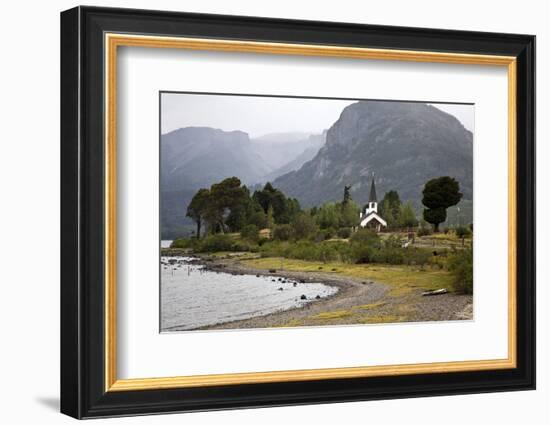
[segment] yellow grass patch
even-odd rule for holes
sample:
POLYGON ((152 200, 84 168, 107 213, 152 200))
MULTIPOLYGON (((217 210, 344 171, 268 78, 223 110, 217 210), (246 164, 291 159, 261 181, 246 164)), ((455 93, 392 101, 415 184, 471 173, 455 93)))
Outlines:
POLYGON ((388 304, 386 302, 382 301, 377 301, 379 302, 369 303, 371 304, 360 305, 354 306, 353 309, 358 310, 369 310, 384 306, 384 305, 388 304))
POLYGON ((351 311, 347 310, 338 310, 340 311, 335 311, 323 312, 313 316, 310 317, 313 319, 329 320, 334 319, 340 319, 352 316, 353 314, 351 311))
POLYGON ((396 323, 404 321, 405 319, 404 317, 389 315, 382 315, 378 316, 374 315, 376 316, 364 316, 356 323, 365 324, 373 324, 392 323, 396 323))
POLYGON ((444 288, 450 289, 453 277, 447 270, 429 267, 421 268, 417 266, 377 264, 350 264, 339 262, 324 263, 320 262, 270 257, 247 260, 242 262, 250 267, 261 269, 271 269, 301 272, 316 272, 333 273, 350 277, 360 280, 371 280, 390 285, 390 296, 398 297, 408 294, 415 290, 430 290, 444 288))

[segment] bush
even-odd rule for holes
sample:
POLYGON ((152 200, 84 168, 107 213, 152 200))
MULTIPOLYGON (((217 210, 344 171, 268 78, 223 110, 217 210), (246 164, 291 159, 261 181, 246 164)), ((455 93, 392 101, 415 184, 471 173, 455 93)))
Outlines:
POLYGON ((179 238, 181 239, 176 239, 170 243, 170 248, 184 248, 182 249, 190 248, 194 248, 198 240, 194 239, 189 239, 179 238))
POLYGON ((367 245, 373 247, 380 247, 380 239, 377 233, 369 229, 363 228, 354 233, 351 237, 351 241, 354 243, 367 245))
POLYGON ((317 243, 306 240, 303 240, 291 243, 275 241, 267 242, 258 249, 263 257, 281 257, 312 261, 323 261, 321 262, 337 261, 348 262, 352 261, 351 248, 348 243, 334 241, 322 243, 317 243))
POLYGON ((449 269, 454 277, 453 286, 453 290, 458 293, 471 294, 473 293, 473 250, 470 248, 458 251, 450 256, 448 264, 449 269))
POLYGON ((319 260, 325 262, 339 261, 342 262, 350 262, 352 258, 349 244, 335 241, 334 242, 322 243, 317 245, 318 249, 318 253, 320 257, 319 260))
POLYGON ((287 257, 289 242, 284 241, 269 240, 271 241, 267 241, 261 245, 259 250, 262 257, 287 257))
POLYGON ((460 226, 455 229, 456 236, 460 238, 466 238, 471 236, 471 232, 469 228, 464 226, 460 226))
POLYGON ((335 230, 331 228, 329 228, 318 231, 315 237, 315 241, 317 242, 321 242, 333 238, 335 234, 335 230))
POLYGON ((234 241, 231 236, 224 234, 213 234, 215 235, 210 235, 205 238, 198 243, 197 250, 200 252, 232 251, 234 241))
POLYGON ((393 249, 397 248, 401 248, 402 244, 401 239, 399 236, 395 235, 390 235, 384 242, 384 247, 393 249))
POLYGON ((258 252, 259 250, 259 245, 254 242, 246 240, 242 240, 238 241, 234 241, 230 249, 228 250, 232 251, 236 251, 243 252, 241 251, 250 252, 258 252))
POLYGON ((260 237, 257 243, 258 243, 259 246, 261 246, 270 241, 270 239, 265 237, 260 237))
POLYGON ((304 213, 299 213, 293 220, 291 224, 293 231, 293 235, 295 239, 308 239, 314 237, 317 231, 318 227, 311 215, 304 213))
POLYGON ((427 265, 432 257, 432 251, 428 249, 416 248, 412 249, 406 249, 405 264, 412 265, 417 265, 422 266, 427 265))
POLYGON ((279 224, 281 225, 276 225, 273 232, 273 238, 274 240, 285 241, 292 239, 293 235, 293 230, 291 225, 287 224, 279 224))
POLYGON ((351 228, 349 227, 343 227, 339 229, 338 228, 337 236, 340 238, 344 239, 348 239, 351 235, 351 228))
POLYGON ((351 246, 351 253, 353 262, 360 264, 365 263, 369 263, 374 262, 374 257, 375 249, 371 246, 364 244, 357 243, 353 243, 351 246))
POLYGON ((242 238, 250 241, 257 242, 259 239, 259 230, 257 226, 253 224, 250 224, 243 227, 240 232, 242 238))
POLYGON ((431 227, 427 226, 422 226, 418 229, 417 234, 419 237, 424 236, 430 235, 432 234, 432 230, 431 227))
POLYGON ((317 261, 321 260, 321 256, 319 250, 319 245, 314 243, 310 241, 299 241, 292 245, 288 255, 291 258, 313 261, 317 261))

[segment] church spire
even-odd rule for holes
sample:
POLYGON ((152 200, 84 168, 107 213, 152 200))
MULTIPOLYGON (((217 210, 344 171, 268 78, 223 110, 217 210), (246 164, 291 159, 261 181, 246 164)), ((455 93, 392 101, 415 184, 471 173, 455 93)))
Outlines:
POLYGON ((370 191, 369 199, 369 203, 372 202, 377 202, 377 197, 376 193, 374 177, 374 172, 373 174, 372 181, 370 191))

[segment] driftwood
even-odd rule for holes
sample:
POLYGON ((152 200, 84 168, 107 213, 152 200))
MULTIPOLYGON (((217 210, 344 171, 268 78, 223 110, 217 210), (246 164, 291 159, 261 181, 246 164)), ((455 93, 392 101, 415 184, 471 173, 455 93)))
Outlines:
POLYGON ((439 295, 448 293, 447 289, 443 288, 441 289, 440 289, 424 292, 423 291, 422 296, 428 296, 439 295))

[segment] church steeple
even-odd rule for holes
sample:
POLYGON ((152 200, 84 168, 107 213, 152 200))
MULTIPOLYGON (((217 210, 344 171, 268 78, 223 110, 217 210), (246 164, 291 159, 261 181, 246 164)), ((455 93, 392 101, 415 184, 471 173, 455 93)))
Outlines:
POLYGON ((373 202, 377 202, 377 198, 375 186, 374 173, 373 174, 370 191, 369 199, 369 203, 373 202))
POLYGON ((387 222, 383 218, 378 215, 377 204, 377 197, 375 185, 375 176, 372 172, 372 178, 370 190, 368 203, 365 205, 360 213, 360 227, 368 227, 374 229, 378 232, 380 231, 382 227, 387 227, 387 222))
POLYGON ((362 216, 363 214, 367 215, 373 212, 377 213, 377 198, 375 185, 374 178, 375 180, 374 173, 373 173, 368 203, 365 205, 363 213, 359 216, 362 216))

